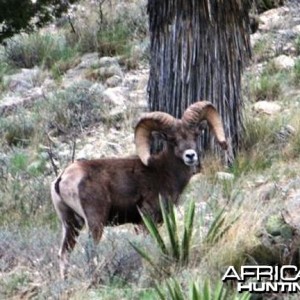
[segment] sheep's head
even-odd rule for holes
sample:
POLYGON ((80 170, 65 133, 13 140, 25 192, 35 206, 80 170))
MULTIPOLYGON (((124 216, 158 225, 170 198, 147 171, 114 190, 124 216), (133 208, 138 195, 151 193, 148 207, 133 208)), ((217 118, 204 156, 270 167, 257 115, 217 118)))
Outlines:
POLYGON ((147 166, 149 164, 150 152, 150 144, 152 132, 161 132, 165 137, 169 146, 173 148, 174 153, 178 158, 182 159, 185 164, 189 166, 193 166, 198 164, 197 144, 197 138, 203 127, 203 121, 207 121, 210 128, 214 134, 217 140, 223 149, 227 149, 227 144, 221 119, 216 109, 210 102, 204 101, 199 101, 188 107, 181 119, 177 119, 167 113, 161 112, 154 112, 145 114, 136 125, 135 134, 135 142, 138 154, 143 164, 147 166))

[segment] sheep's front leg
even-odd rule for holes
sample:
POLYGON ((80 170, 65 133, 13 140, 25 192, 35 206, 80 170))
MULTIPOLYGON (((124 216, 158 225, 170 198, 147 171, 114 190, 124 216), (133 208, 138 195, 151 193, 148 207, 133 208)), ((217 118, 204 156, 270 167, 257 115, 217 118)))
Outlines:
POLYGON ((86 253, 88 265, 88 269, 89 275, 93 274, 95 270, 97 263, 97 255, 96 246, 101 239, 103 232, 104 226, 107 222, 110 207, 109 202, 108 196, 101 196, 101 203, 99 200, 99 191, 95 191, 94 193, 89 193, 85 195, 82 191, 81 200, 82 206, 87 219, 87 223, 89 231, 89 236, 86 247, 86 253))

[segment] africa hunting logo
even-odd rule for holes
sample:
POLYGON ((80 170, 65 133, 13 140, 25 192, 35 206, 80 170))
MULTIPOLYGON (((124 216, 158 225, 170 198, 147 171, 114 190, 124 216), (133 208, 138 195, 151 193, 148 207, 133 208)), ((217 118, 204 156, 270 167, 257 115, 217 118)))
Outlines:
POLYGON ((223 282, 234 281, 237 283, 237 291, 241 293, 242 292, 257 293, 295 293, 300 292, 300 286, 299 282, 300 278, 300 269, 294 265, 272 266, 263 265, 259 266, 249 265, 247 266, 241 266, 239 274, 233 266, 229 266, 222 279, 223 282))

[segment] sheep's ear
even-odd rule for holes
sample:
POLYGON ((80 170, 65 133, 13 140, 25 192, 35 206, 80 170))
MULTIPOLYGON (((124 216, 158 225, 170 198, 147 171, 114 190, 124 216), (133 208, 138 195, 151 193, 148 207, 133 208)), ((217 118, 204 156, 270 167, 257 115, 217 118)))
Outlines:
POLYGON ((156 131, 151 133, 151 145, 150 152, 152 157, 153 154, 157 154, 164 150, 166 145, 166 141, 169 140, 167 134, 162 132, 161 132, 156 131))
POLYGON ((166 141, 168 139, 168 135, 166 133, 157 131, 154 131, 150 134, 152 135, 152 139, 155 140, 162 140, 166 141))
POLYGON ((194 128, 195 133, 199 135, 200 134, 206 129, 209 127, 207 121, 205 120, 204 119, 201 123, 194 128))

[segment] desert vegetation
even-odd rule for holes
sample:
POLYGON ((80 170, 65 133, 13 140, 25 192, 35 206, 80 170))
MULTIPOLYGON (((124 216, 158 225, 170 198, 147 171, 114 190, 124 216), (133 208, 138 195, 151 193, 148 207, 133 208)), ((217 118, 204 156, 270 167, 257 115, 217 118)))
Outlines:
MULTIPOLYGON (((203 162, 203 172, 194 176, 182 197, 179 207, 170 207, 163 211, 164 225, 159 226, 146 216, 142 216, 148 233, 137 234, 133 225, 106 228, 101 243, 96 247, 95 268, 89 269, 89 242, 87 232, 83 232, 72 255, 68 280, 60 280, 57 254, 60 242, 60 225, 50 199, 50 182, 73 158, 93 158, 134 154, 133 130, 137 114, 146 109, 140 101, 146 101, 146 82, 139 79, 147 74, 149 53, 147 31, 146 1, 122 1, 117 5, 111 1, 99 1, 91 6, 91 1, 82 1, 68 18, 60 20, 57 24, 32 34, 15 35, 0 52, 0 299, 7 299, 247 299, 256 295, 237 294, 234 287, 220 280, 229 264, 237 268, 244 264, 263 264, 278 265, 292 263, 299 265, 298 255, 300 242, 297 204, 299 204, 300 130, 300 46, 299 17, 300 9, 296 2, 288 1, 282 16, 281 7, 273 11, 278 21, 269 31, 267 20, 252 38, 253 57, 243 76, 244 118, 243 143, 233 164, 226 166, 212 154, 206 152, 203 162), (294 63, 284 67, 275 59, 283 55, 292 59, 294 63), (124 94, 118 94, 118 102, 108 96, 116 88, 124 94), (25 72, 25 79, 17 77, 25 72), (85 55, 95 52, 96 56, 85 55)), ((266 294, 263 299, 297 299, 297 295, 277 295, 266 294)))

